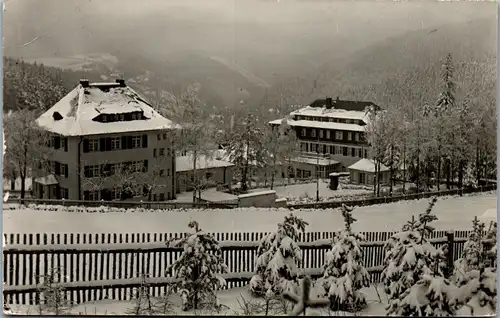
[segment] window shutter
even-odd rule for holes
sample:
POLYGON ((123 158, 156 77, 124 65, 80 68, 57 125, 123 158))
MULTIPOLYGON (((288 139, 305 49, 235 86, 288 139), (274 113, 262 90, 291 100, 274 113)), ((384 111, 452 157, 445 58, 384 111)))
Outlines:
POLYGON ((158 149, 154 148, 153 153, 153 157, 157 157, 157 150, 158 149))
POLYGON ((148 146, 148 137, 146 134, 142 136, 142 146, 143 148, 147 148, 148 146))
POLYGON ((66 137, 64 137, 64 142, 65 140, 64 145, 64 151, 67 152, 68 152, 68 138, 66 137))
POLYGON ((54 147, 55 149, 59 149, 60 147, 60 137, 58 136, 54 136, 54 147))
POLYGON ((106 146, 106 151, 110 151, 111 149, 111 138, 105 138, 106 142, 105 140, 106 146))
POLYGON ((66 167, 65 172, 65 178, 68 178, 68 166, 69 165, 65 164, 65 169, 66 167))
POLYGON ((126 136, 122 136, 121 139, 121 145, 122 149, 127 149, 127 138, 126 136))
POLYGON ((89 166, 85 166, 84 169, 84 176, 87 178, 89 178, 90 173, 89 166))
POLYGON ((59 162, 55 162, 55 173, 56 175, 60 175, 60 164, 59 162))
POLYGON ((106 139, 104 138, 100 138, 99 143, 100 141, 100 146, 99 150, 102 151, 106 151, 106 139))
POLYGON ((84 153, 88 153, 89 151, 89 141, 88 139, 84 139, 83 142, 83 151, 84 153))
POLYGON ((148 160, 144 160, 144 167, 143 172, 147 172, 148 170, 148 160))
POLYGON ((127 136, 127 149, 132 149, 132 136, 127 136))

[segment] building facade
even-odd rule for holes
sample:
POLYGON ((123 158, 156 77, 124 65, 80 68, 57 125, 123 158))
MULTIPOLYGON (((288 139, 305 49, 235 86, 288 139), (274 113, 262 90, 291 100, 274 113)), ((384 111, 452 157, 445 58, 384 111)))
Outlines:
MULTIPOLYGON (((309 159, 318 156, 329 161, 319 165, 320 174, 327 176, 327 172, 340 171, 345 172, 349 166, 363 158, 368 158, 370 149, 365 137, 365 127, 368 121, 367 108, 373 108, 376 112, 381 108, 370 102, 361 102, 327 98, 314 101, 311 105, 293 112, 286 121, 296 133, 300 146, 301 157, 310 158, 306 160, 298 160, 303 163, 299 175, 311 175, 315 176, 317 163, 309 159)), ((269 122, 272 125, 280 125, 284 119, 280 119, 269 122)))
POLYGON ((43 129, 49 132, 50 136, 47 146, 47 163, 33 168, 33 193, 35 198, 83 200, 122 200, 126 199, 149 200, 166 200, 175 198, 175 154, 172 131, 175 127, 171 121, 161 116, 140 96, 122 80, 118 80, 114 83, 91 83, 83 79, 78 86, 46 112, 38 118, 37 123, 43 129))

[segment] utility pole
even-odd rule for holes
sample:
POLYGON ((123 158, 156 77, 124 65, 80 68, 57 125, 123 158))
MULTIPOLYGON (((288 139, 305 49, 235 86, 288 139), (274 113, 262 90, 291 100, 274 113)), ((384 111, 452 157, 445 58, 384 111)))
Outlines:
POLYGON ((318 203, 320 199, 319 198, 319 147, 320 149, 319 140, 319 132, 318 130, 317 139, 317 144, 316 151, 317 155, 316 170, 316 183, 317 187, 316 192, 316 200, 318 203))

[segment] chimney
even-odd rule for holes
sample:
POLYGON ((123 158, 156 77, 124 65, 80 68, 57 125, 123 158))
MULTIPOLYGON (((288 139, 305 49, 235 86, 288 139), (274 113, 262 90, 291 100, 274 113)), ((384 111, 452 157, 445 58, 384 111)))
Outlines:
POLYGON ((332 102, 332 98, 331 97, 327 97, 326 100, 326 107, 327 109, 331 109, 333 104, 332 102))
POLYGON ((116 83, 119 84, 120 87, 124 87, 126 86, 125 81, 124 79, 116 79, 116 83))
POLYGON ((85 88, 86 88, 90 87, 90 83, 88 79, 81 79, 80 81, 80 85, 85 88))

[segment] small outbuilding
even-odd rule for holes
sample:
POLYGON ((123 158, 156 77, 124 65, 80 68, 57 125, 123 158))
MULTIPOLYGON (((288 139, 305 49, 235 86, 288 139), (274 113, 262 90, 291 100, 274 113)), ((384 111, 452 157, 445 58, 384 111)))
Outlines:
MULTIPOLYGON (((375 164, 373 160, 365 158, 363 158, 347 168, 350 174, 350 183, 354 184, 373 185, 376 179, 375 168, 375 164)), ((390 184, 390 169, 381 163, 379 172, 380 180, 380 184, 390 184)))

